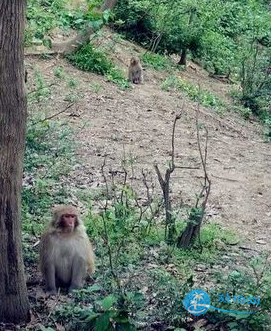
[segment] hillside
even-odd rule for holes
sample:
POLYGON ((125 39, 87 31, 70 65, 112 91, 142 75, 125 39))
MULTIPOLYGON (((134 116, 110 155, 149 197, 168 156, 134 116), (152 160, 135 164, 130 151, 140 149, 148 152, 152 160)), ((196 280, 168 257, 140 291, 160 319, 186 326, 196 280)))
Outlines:
MULTIPOLYGON (((177 165, 184 167, 200 167, 196 140, 195 119, 196 103, 191 101, 181 92, 173 89, 169 92, 161 90, 161 84, 170 75, 164 71, 156 71, 148 68, 144 70, 145 80, 143 85, 134 85, 132 89, 122 90, 102 77, 78 70, 63 59, 55 57, 44 59, 28 56, 26 60, 29 73, 28 91, 35 90, 34 72, 38 71, 43 76, 46 85, 52 85, 51 94, 45 105, 39 105, 50 116, 62 110, 72 101, 72 107, 62 114, 53 118, 60 118, 70 123, 76 132, 74 139, 79 143, 77 152, 80 163, 67 180, 67 184, 85 189, 94 190, 103 183, 101 167, 107 154, 107 165, 114 170, 121 170, 121 163, 124 158, 131 159, 134 173, 133 184, 145 195, 142 183, 142 169, 151 171, 156 184, 156 192, 161 195, 153 167, 154 161, 163 168, 170 157, 172 124, 176 113, 183 107, 181 119, 177 126, 175 148, 177 165), (74 88, 67 88, 67 78, 79 82, 74 88), (55 75, 57 69, 62 75, 55 75)), ((247 120, 230 110, 220 114, 211 109, 200 107, 200 120, 209 130, 209 149, 208 166, 212 182, 212 189, 208 207, 207 222, 218 222, 225 227, 237 232, 242 239, 240 245, 244 248, 260 251, 271 248, 271 226, 270 222, 271 192, 271 150, 263 135, 263 129, 254 118, 247 120)), ((193 204, 195 192, 199 190, 200 180, 203 175, 201 169, 176 169, 172 178, 172 195, 176 203, 182 199, 188 204, 193 204)), ((186 70, 178 73, 181 78, 211 92, 223 100, 229 100, 228 93, 232 86, 209 77, 204 70, 192 62, 186 70)), ((142 48, 116 37, 108 30, 106 36, 98 42, 113 45, 108 53, 125 74, 130 55, 139 55, 145 52, 142 48)), ((37 104, 33 110, 30 105, 30 113, 36 112, 37 104)))

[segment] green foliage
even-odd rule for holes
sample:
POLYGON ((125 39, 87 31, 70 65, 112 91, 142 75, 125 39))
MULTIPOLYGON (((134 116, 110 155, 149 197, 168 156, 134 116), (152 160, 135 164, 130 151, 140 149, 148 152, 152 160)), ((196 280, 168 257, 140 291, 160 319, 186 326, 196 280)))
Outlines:
POLYGON ((105 75, 109 81, 116 83, 125 89, 131 85, 126 81, 121 71, 117 69, 104 53, 94 48, 94 46, 89 43, 84 45, 77 51, 71 54, 67 55, 67 59, 75 66, 80 69, 86 71, 90 71, 101 75, 105 75))
POLYGON ((28 97, 28 102, 31 103, 36 102, 40 103, 48 98, 51 93, 51 90, 49 86, 47 86, 43 77, 39 71, 35 69, 34 73, 36 89, 32 93, 30 92, 27 97, 28 97))
POLYGON ((55 316, 60 323, 68 319, 72 321, 70 328, 71 331, 79 329, 83 331, 92 330, 101 331, 114 330, 135 331, 136 329, 131 317, 135 309, 141 309, 144 304, 144 299, 141 293, 135 292, 128 292, 125 294, 120 294, 116 292, 115 294, 110 293, 102 298, 97 296, 93 297, 93 293, 91 290, 96 286, 94 285, 88 288, 90 291, 88 294, 85 290, 74 291, 73 295, 77 301, 80 296, 80 302, 87 302, 91 301, 92 303, 93 309, 85 309, 80 307, 74 303, 68 304, 56 311, 55 316), (92 292, 92 299, 90 300, 89 296, 92 292))
POLYGON ((134 325, 130 321, 129 316, 129 312, 125 296, 120 296, 118 297, 113 295, 109 295, 99 302, 100 311, 91 313, 85 320, 86 325, 96 331, 118 330, 129 331, 135 331, 136 329, 134 325))
POLYGON ((55 121, 53 122, 44 121, 38 118, 33 118, 28 122, 24 168, 24 183, 22 193, 22 207, 23 229, 26 231, 35 230, 40 231, 44 224, 38 221, 47 214, 49 208, 56 203, 63 203, 67 197, 67 194, 60 183, 60 179, 68 174, 73 164, 73 148, 74 144, 71 138, 72 131, 66 126, 55 121))
POLYGON ((205 67, 209 72, 216 74, 224 74, 224 73, 228 74, 229 70, 233 67, 236 62, 236 56, 234 47, 235 47, 233 40, 226 36, 221 34, 216 31, 207 31, 202 38, 201 48, 198 52, 198 56, 203 60, 205 67))
POLYGON ((117 83, 122 89, 126 89, 130 87, 131 85, 124 76, 122 72, 118 68, 112 67, 108 72, 106 76, 108 80, 114 83, 117 83))
POLYGON ((190 83, 175 76, 170 76, 161 84, 161 89, 168 91, 172 89, 183 91, 191 100, 199 102, 203 106, 212 108, 216 111, 223 111, 226 107, 225 103, 217 97, 210 92, 202 89, 198 86, 196 86, 190 83))
POLYGON ((157 70, 165 70, 169 71, 174 68, 177 69, 177 66, 169 59, 171 58, 158 54, 156 54, 148 52, 149 53, 145 53, 141 58, 141 59, 147 67, 157 70))
MULTIPOLYGON (((258 115, 269 110, 271 94, 270 74, 266 73, 270 67, 271 35, 271 16, 270 7, 267 2, 253 0, 249 1, 229 0, 231 1, 209 0, 198 1, 192 0, 179 0, 166 2, 162 0, 151 1, 147 0, 120 0, 115 11, 115 21, 113 25, 117 30, 123 32, 127 37, 139 42, 144 46, 148 45, 150 50, 155 52, 173 54, 187 54, 188 57, 199 58, 206 69, 215 74, 229 75, 241 83, 242 91, 241 103, 258 115)), ((208 96, 207 104, 217 102, 208 96)), ((153 61, 145 61, 152 65, 153 61)), ((160 69, 159 64, 155 67, 160 69)))
POLYGON ((119 0, 115 9, 114 8, 115 20, 113 24, 112 24, 117 31, 122 33, 129 39, 139 41, 143 44, 148 43, 151 37, 152 25, 151 13, 149 11, 151 5, 150 1, 123 0, 122 0, 119 0))
POLYGON ((217 303, 214 306, 229 310, 235 310, 250 311, 255 309, 258 313, 250 314, 232 314, 226 312, 222 314, 215 311, 207 313, 207 317, 211 320, 218 321, 229 326, 231 330, 241 330, 266 331, 270 329, 271 325, 271 319, 269 314, 271 295, 270 287, 271 283, 271 270, 268 262, 268 256, 264 255, 253 259, 249 263, 249 269, 244 270, 240 269, 232 270, 228 276, 222 273, 217 275, 218 282, 218 286, 210 292, 211 301, 217 303), (240 306, 237 302, 229 304, 219 304, 218 299, 220 294, 228 295, 232 296, 237 295, 241 295, 246 298, 251 297, 256 297, 260 298, 260 303, 258 309, 251 305, 244 305, 240 306))
POLYGON ((101 28, 103 24, 107 23, 111 16, 111 14, 107 11, 101 13, 95 9, 95 5, 99 5, 97 1, 88 6, 88 10, 79 7, 72 9, 68 9, 66 0, 29 0, 27 3, 27 19, 28 23, 26 27, 25 40, 26 45, 37 44, 44 44, 50 47, 50 42, 47 36, 52 29, 57 28, 61 30, 65 33, 70 29, 75 29, 80 30, 90 25, 95 31, 101 28))
POLYGON ((270 112, 264 112, 261 114, 261 118, 264 123, 266 127, 266 138, 267 136, 268 141, 271 141, 271 116, 270 112))
POLYGON ((73 53, 69 55, 67 55, 68 60, 74 65, 78 68, 84 71, 90 71, 101 75, 105 75, 109 72, 113 65, 112 64, 107 58, 105 54, 100 51, 96 50, 90 43, 82 46, 80 49, 73 53))
POLYGON ((54 73, 55 77, 60 78, 60 79, 64 77, 65 73, 64 72, 63 67, 55 67, 54 69, 54 73))

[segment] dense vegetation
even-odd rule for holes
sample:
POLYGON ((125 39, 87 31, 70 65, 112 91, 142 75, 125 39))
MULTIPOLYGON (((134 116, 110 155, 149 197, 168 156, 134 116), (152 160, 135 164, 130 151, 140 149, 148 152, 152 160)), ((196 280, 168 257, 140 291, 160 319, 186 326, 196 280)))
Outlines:
MULTIPOLYGON (((267 125, 268 130, 267 135, 271 137, 271 117, 270 113, 271 95, 271 10, 269 1, 243 0, 233 0, 227 1, 217 0, 205 1, 187 0, 168 1, 160 0, 151 1, 145 0, 119 0, 112 16, 107 12, 101 14, 96 8, 100 6, 100 1, 88 1, 88 9, 82 7, 67 8, 67 1, 61 0, 49 0, 45 1, 28 1, 26 44, 39 43, 50 45, 50 31, 56 27, 64 31, 71 29, 81 29, 91 26, 96 30, 109 21, 111 26, 126 37, 141 44, 152 52, 169 55, 174 54, 179 55, 179 65, 185 65, 188 58, 198 62, 213 75, 227 78, 229 82, 237 84, 240 88, 232 90, 232 96, 237 103, 242 104, 244 108, 259 116, 262 121, 267 125)), ((74 63, 85 70, 88 65, 80 63, 80 58, 88 56, 90 63, 97 62, 97 54, 87 45, 77 57, 71 57, 74 63), (90 60, 94 55, 94 61, 90 60)), ((109 76, 111 80, 125 87, 123 79, 117 69, 109 70, 108 63, 102 60, 100 71, 109 76), (107 68, 102 68, 104 63, 107 68)), ((96 64, 93 71, 100 72, 96 64)))
MULTIPOLYGON (((52 94, 52 87, 46 84, 41 74, 36 71, 34 81, 36 89, 27 96, 31 114, 29 118, 25 159, 22 209, 23 213, 23 237, 24 257, 28 274, 35 272, 37 263, 37 250, 32 248, 50 216, 49 209, 54 203, 69 203, 71 199, 79 201, 84 211, 87 231, 94 244, 97 261, 97 273, 84 289, 75 292, 69 300, 58 302, 51 310, 40 300, 32 299, 33 310, 38 314, 48 314, 48 318, 40 318, 35 330, 49 331, 60 330, 85 330, 105 331, 110 330, 173 330, 177 331, 206 330, 204 325, 209 325, 209 330, 246 331, 270 331, 271 271, 264 254, 252 258, 254 252, 242 255, 234 248, 240 238, 216 224, 207 222, 202 229, 200 243, 197 239, 189 250, 183 250, 168 244, 165 235, 164 211, 161 199, 156 195, 140 201, 135 186, 126 178, 133 178, 133 160, 123 160, 123 169, 102 169, 104 180, 96 190, 76 188, 69 181, 69 172, 77 162, 69 126, 54 119, 49 121, 41 111, 37 118, 35 108, 46 109, 46 99, 52 94), (215 307, 233 310, 251 310, 255 307, 236 303, 218 303, 220 294, 251 296, 261 297, 260 310, 255 314, 243 314, 219 313, 211 309, 204 315, 202 327, 197 323, 200 318, 192 318, 184 308, 183 299, 189 291, 199 287, 207 291, 215 307)), ((233 93, 234 101, 243 105, 242 111, 245 118, 255 112, 269 127, 271 137, 271 12, 269 1, 235 0, 224 1, 216 0, 173 0, 119 0, 113 14, 100 15, 95 9, 100 1, 88 1, 88 8, 68 7, 65 0, 28 0, 26 45, 39 44, 50 46, 50 32, 56 28, 66 32, 72 29, 81 30, 90 25, 98 29, 109 20, 111 26, 126 37, 139 43, 150 50, 141 58, 145 65, 155 69, 168 71, 169 77, 160 85, 165 91, 174 88, 186 94, 189 98, 217 111, 230 107, 209 91, 179 79, 176 74, 189 59, 199 62, 213 75, 225 77, 241 87, 233 93), (173 63, 171 54, 178 55, 179 63, 173 63)), ((76 52, 67 56, 67 60, 80 69, 104 75, 124 88, 130 88, 120 72, 106 54, 92 43, 84 45, 76 52)), ((181 234, 194 212, 202 211, 186 205, 182 213, 177 212, 177 206, 173 205, 172 213, 177 232, 181 234)), ((55 67, 55 79, 66 80, 69 93, 66 100, 73 102, 77 96, 72 90, 78 82, 65 74, 62 68, 55 67)), ((151 186, 151 182, 146 176, 145 181, 151 186)))
POLYGON ((166 1, 160 0, 151 1, 145 0, 119 0, 115 12, 115 19, 112 25, 116 30, 121 32, 127 37, 140 43, 154 52, 165 54, 179 54, 179 65, 185 64, 187 58, 200 62, 212 75, 224 75, 234 82, 239 83, 241 88, 234 96, 237 100, 257 114, 270 126, 271 82, 271 10, 269 1, 246 1, 232 0, 228 1, 216 0, 197 1, 193 0, 166 1))

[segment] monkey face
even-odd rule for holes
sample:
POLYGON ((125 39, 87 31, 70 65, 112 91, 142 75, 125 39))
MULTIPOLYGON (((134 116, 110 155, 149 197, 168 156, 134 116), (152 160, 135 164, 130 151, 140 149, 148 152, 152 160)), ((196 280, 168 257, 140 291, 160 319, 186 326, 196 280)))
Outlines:
POLYGON ((65 214, 61 216, 61 220, 60 221, 59 226, 62 230, 62 231, 66 233, 70 233, 73 232, 73 231, 78 224, 77 217, 76 215, 72 214, 65 214))
POLYGON ((131 66, 135 66, 139 64, 138 63, 139 61, 135 58, 131 58, 130 63, 131 66))

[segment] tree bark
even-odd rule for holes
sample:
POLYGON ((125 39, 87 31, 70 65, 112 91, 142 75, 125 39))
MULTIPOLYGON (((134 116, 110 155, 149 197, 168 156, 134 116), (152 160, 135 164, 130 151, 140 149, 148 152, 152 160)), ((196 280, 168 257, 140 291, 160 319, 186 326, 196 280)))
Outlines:
POLYGON ((0 116, 0 253, 0 321, 16 323, 27 322, 30 318, 29 305, 24 274, 21 245, 21 192, 23 161, 25 145, 26 125, 27 110, 26 109, 26 95, 24 83, 24 74, 23 43, 25 19, 26 0, 1 0, 0 11, 0 116))
POLYGON ((187 50, 187 48, 186 48, 182 50, 179 62, 178 61, 178 65, 182 65, 186 66, 187 50))

